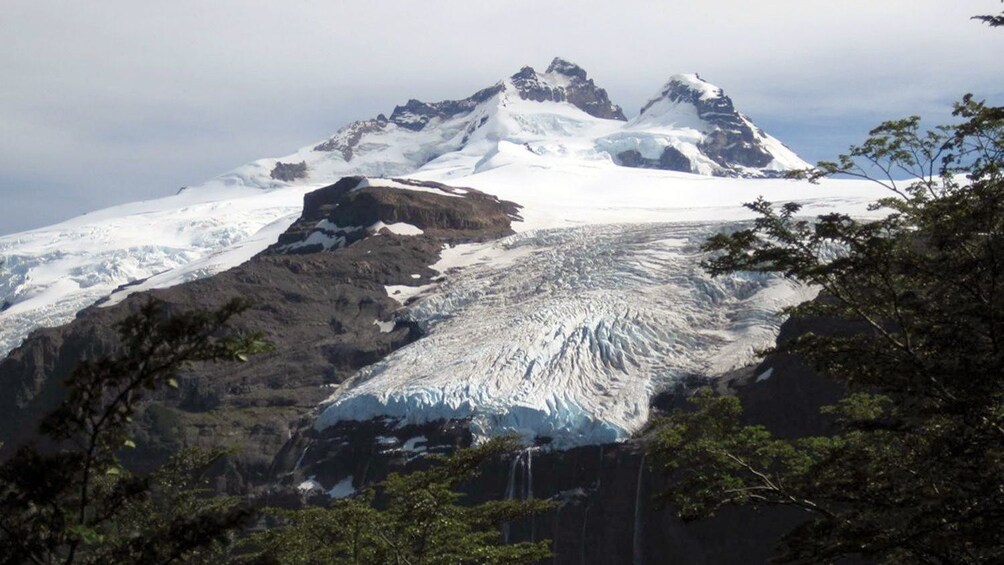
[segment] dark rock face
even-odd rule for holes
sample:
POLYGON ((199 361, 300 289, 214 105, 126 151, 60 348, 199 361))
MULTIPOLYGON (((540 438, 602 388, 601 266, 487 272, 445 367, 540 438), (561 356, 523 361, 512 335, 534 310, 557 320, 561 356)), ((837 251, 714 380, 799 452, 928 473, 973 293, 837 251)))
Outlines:
MULTIPOLYGON (((552 563, 625 565, 637 563, 740 564, 765 562, 772 552, 772 542, 802 519, 796 512, 778 511, 726 510, 713 520, 690 524, 680 522, 670 509, 660 507, 654 497, 667 486, 662 476, 646 464, 641 443, 636 441, 619 444, 583 447, 561 452, 535 448, 490 463, 479 476, 461 487, 467 501, 475 502, 532 496, 557 502, 557 509, 526 521, 507 525, 510 542, 549 538, 556 555, 552 563)), ((400 427, 392 420, 373 420, 365 422, 344 422, 322 431, 306 430, 292 440, 276 460, 274 483, 278 489, 270 494, 297 505, 290 492, 310 478, 315 488, 299 491, 299 503, 326 505, 339 485, 351 484, 354 490, 380 480, 388 474, 426 467, 425 453, 448 453, 472 441, 465 421, 441 422, 400 427), (290 495, 277 496, 283 489, 290 495)))
POLYGON ((432 119, 439 118, 444 119, 467 113, 475 109, 478 104, 486 101, 500 92, 503 88, 502 84, 497 85, 481 90, 469 97, 461 100, 451 100, 433 103, 426 103, 413 99, 409 100, 404 106, 396 106, 389 120, 401 127, 414 131, 421 131, 432 119))
POLYGON ((305 195, 303 215, 265 253, 310 253, 323 250, 321 244, 309 244, 311 234, 320 233, 330 239, 342 238, 339 247, 343 247, 367 236, 366 227, 382 222, 386 224, 407 223, 423 230, 424 235, 452 244, 493 239, 512 234, 511 221, 518 218, 519 206, 473 189, 452 187, 435 182, 394 179, 396 183, 432 190, 414 191, 376 186, 357 188, 363 177, 346 177, 335 184, 305 195))
POLYGON ((615 156, 615 161, 618 165, 636 168, 648 168, 686 172, 692 172, 692 167, 689 159, 678 150, 668 145, 663 151, 659 159, 646 159, 638 150, 630 150, 622 152, 615 156))
POLYGON ((0 438, 7 452, 33 436, 40 418, 57 404, 63 395, 62 382, 82 359, 93 358, 114 349, 117 340, 112 325, 153 297, 176 309, 213 309, 236 296, 248 297, 257 305, 237 322, 237 330, 260 331, 277 347, 275 352, 254 357, 247 363, 194 366, 179 377, 179 390, 158 391, 136 416, 135 440, 139 447, 124 454, 127 464, 139 470, 158 464, 180 447, 195 445, 224 447, 238 450, 220 479, 220 488, 229 492, 245 492, 268 479, 273 460, 308 413, 331 392, 323 386, 339 383, 361 368, 421 336, 417 327, 394 316, 400 305, 388 296, 384 285, 426 285, 439 275, 428 266, 436 262, 444 242, 490 239, 510 232, 508 220, 517 207, 484 194, 442 186, 442 195, 426 191, 370 187, 350 193, 360 179, 350 179, 306 196, 305 215, 285 236, 288 242, 322 216, 344 221, 408 221, 425 226, 423 235, 405 236, 386 233, 359 239, 331 252, 284 254, 273 249, 240 266, 209 278, 167 289, 134 295, 114 307, 89 307, 65 327, 37 331, 0 363, 0 438), (381 329, 377 322, 394 322, 391 330, 381 329))
POLYGON ((316 146, 313 150, 324 152, 339 151, 346 161, 351 161, 354 155, 354 150, 364 135, 375 132, 384 130, 389 122, 385 115, 381 114, 375 119, 354 122, 343 128, 327 141, 316 146))
POLYGON ((586 71, 577 65, 556 57, 547 69, 546 74, 559 74, 568 80, 567 86, 554 87, 542 81, 531 67, 524 67, 510 78, 517 89, 521 98, 536 101, 568 102, 594 117, 626 121, 626 119, 621 108, 611 102, 607 93, 604 89, 597 87, 592 79, 588 79, 586 71))
POLYGON ((269 176, 273 179, 290 182, 307 176, 307 167, 306 162, 302 161, 298 163, 289 163, 277 162, 269 176))

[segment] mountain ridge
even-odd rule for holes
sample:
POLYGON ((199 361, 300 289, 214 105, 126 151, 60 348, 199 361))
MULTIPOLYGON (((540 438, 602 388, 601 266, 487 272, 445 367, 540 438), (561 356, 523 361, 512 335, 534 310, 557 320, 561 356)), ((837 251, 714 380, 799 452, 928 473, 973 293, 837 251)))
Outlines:
MULTIPOLYGON (((442 161, 468 157, 468 169, 474 171, 473 163, 496 150, 494 146, 503 141, 526 145, 532 150, 599 160, 606 159, 620 166, 651 168, 725 177, 778 177, 786 170, 809 167, 797 155, 736 110, 732 100, 719 88, 698 78, 690 83, 719 94, 714 97, 687 97, 676 91, 672 102, 678 106, 692 106, 692 113, 682 109, 674 114, 678 119, 650 123, 652 105, 666 94, 664 85, 635 118, 628 120, 623 111, 580 65, 556 56, 542 74, 529 65, 502 80, 463 99, 426 102, 413 98, 386 114, 349 123, 327 138, 283 157, 260 159, 224 174, 210 182, 259 188, 276 188, 303 183, 330 183, 345 175, 404 176, 437 166, 442 161)), ((667 87, 677 78, 697 75, 673 75, 667 87)))

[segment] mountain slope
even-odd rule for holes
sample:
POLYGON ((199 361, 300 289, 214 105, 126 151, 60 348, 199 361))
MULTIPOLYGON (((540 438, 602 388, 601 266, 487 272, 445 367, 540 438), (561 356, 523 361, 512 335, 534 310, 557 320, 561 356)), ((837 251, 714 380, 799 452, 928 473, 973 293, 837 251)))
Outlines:
MULTIPOLYGON (((732 176, 770 176, 780 169, 805 165, 735 111, 724 118, 707 108, 733 107, 720 91, 694 78, 688 87, 675 78, 631 122, 582 68, 558 57, 542 74, 529 67, 463 100, 426 103, 412 100, 385 116, 350 124, 328 139, 285 157, 258 160, 172 197, 115 207, 42 229, 0 238, 0 355, 15 347, 33 328, 57 326, 72 319, 76 312, 127 284, 139 289, 163 287, 215 274, 247 260, 274 240, 299 214, 301 195, 348 175, 391 176, 403 175, 450 182, 491 172, 493 168, 512 166, 574 171, 572 177, 602 171, 604 186, 633 182, 628 166, 732 176), (707 100, 686 93, 701 90, 718 93, 707 100), (771 158, 762 168, 750 167, 771 158)), ((653 193, 664 189, 653 186, 639 202, 643 207, 662 200, 660 207, 681 207, 672 197, 653 193)), ((605 195, 603 207, 639 208, 605 195)), ((577 179, 562 177, 551 190, 566 191, 577 179)), ((719 195, 698 198, 697 205, 707 205, 719 195)), ((644 188, 663 181, 644 176, 644 188)))

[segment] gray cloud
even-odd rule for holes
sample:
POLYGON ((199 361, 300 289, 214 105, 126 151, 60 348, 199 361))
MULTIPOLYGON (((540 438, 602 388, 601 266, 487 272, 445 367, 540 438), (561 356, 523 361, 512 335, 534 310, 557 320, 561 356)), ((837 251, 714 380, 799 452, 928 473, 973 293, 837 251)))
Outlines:
POLYGON ((349 121, 385 112, 409 98, 432 100, 462 97, 527 65, 545 66, 555 54, 577 61, 630 112, 635 112, 673 72, 696 72, 726 89, 743 111, 810 160, 826 157, 859 139, 878 120, 916 113, 943 120, 952 101, 968 90, 999 101, 1002 97, 1004 34, 967 20, 969 15, 1000 10, 993 0, 909 0, 810 2, 803 0, 618 2, 518 0, 499 2, 427 0, 369 2, 214 0, 59 2, 6 0, 0 28, 0 174, 0 234, 30 228, 115 203, 164 195, 258 157, 282 154, 326 136, 349 121))

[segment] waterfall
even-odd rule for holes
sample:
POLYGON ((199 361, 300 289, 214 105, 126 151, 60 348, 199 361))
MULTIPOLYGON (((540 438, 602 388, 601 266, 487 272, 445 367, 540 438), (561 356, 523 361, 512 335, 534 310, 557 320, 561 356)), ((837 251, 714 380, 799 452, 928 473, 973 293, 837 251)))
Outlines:
POLYGON ((524 498, 533 498, 533 486, 532 463, 532 448, 527 448, 525 452, 526 454, 526 460, 527 482, 525 486, 525 494, 524 498))
MULTIPOLYGON (((525 500, 533 497, 532 454, 532 447, 528 447, 515 455, 509 470, 505 495, 505 500, 525 500), (521 483, 517 489, 517 468, 519 472, 521 483)), ((508 544, 510 537, 510 524, 506 522, 502 525, 504 542, 508 544)), ((535 537, 535 523, 531 515, 531 542, 535 537)))
POLYGON ((293 470, 295 471, 299 469, 301 465, 303 460, 305 457, 310 446, 309 441, 303 450, 303 451, 296 462, 293 470))
MULTIPOLYGON (((532 447, 528 447, 525 452, 526 454, 526 482, 524 486, 524 499, 529 499, 533 498, 533 485, 532 462, 532 447)), ((531 542, 535 541, 535 516, 531 514, 529 518, 530 520, 531 531, 530 540, 531 542)))
POLYGON ((361 477, 358 484, 362 487, 367 484, 368 477, 368 473, 372 459, 371 457, 368 457, 366 461, 365 465, 361 474, 361 477))
POLYGON ((633 536, 633 565, 642 565, 643 561, 642 553, 643 543, 642 531, 643 511, 642 500, 643 486, 643 475, 645 467, 645 455, 643 452, 639 467, 636 490, 635 509, 633 536))
POLYGON ((507 482, 507 487, 505 493, 505 500, 512 500, 515 496, 515 489, 516 469, 521 460, 522 454, 521 452, 514 457, 509 470, 507 482))
MULTIPOLYGON (((517 467, 521 461, 522 453, 519 453, 515 455, 509 470, 505 495, 505 500, 514 500, 516 493, 516 473, 517 467)), ((504 522, 502 526, 503 536, 503 542, 508 545, 510 538, 510 526, 509 522, 504 522)))
POLYGON ((581 565, 587 565, 586 552, 586 537, 589 511, 592 505, 590 501, 587 505, 584 512, 581 535, 580 537, 581 565))
POLYGON ((599 464, 597 474, 597 479, 596 483, 598 491, 602 484, 603 460, 604 452, 604 448, 603 444, 600 444, 598 449, 599 453, 599 464))

